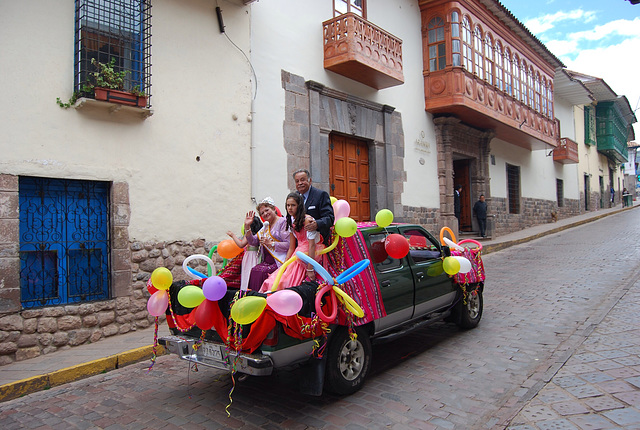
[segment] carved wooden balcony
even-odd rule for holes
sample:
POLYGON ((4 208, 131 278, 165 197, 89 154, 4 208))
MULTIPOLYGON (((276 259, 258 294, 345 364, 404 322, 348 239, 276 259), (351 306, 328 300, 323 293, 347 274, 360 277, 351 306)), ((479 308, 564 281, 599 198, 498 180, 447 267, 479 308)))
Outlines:
POLYGON ((324 68, 377 89, 381 89, 404 84, 402 53, 402 41, 398 38, 352 13, 346 13, 323 23, 324 37, 324 68))
POLYGON ((424 72, 425 86, 425 109, 432 114, 452 114, 464 119, 464 122, 478 128, 495 130, 496 137, 527 149, 547 149, 558 145, 558 121, 545 116, 492 85, 460 67, 450 67, 434 72, 424 72))
POLYGON ((578 149, 578 144, 574 141, 568 138, 561 138, 560 143, 553 151, 553 160, 562 164, 574 164, 579 162, 578 149))

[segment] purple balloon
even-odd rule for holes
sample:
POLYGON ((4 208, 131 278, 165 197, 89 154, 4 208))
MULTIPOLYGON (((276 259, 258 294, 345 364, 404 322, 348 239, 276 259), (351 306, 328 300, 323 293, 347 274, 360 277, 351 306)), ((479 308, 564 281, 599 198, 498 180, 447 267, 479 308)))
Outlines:
POLYGON ((204 281, 202 289, 204 295, 206 299, 211 301, 215 301, 219 300, 224 297, 227 291, 227 287, 226 283, 224 279, 218 276, 211 276, 204 281))

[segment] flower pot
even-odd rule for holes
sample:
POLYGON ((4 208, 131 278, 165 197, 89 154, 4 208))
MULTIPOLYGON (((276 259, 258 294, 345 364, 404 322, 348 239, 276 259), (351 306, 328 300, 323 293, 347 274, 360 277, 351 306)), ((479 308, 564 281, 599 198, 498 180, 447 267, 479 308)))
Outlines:
POLYGON ((129 92, 111 89, 95 87, 94 89, 95 99, 115 103, 131 106, 135 106, 143 108, 147 106, 147 96, 137 96, 129 92))

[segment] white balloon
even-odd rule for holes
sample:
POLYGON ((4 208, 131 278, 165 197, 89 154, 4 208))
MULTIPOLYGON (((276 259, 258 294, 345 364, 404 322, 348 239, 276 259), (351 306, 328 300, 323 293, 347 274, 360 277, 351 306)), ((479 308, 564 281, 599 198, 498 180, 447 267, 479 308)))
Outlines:
POLYGON ((445 237, 443 237, 444 242, 451 248, 460 251, 464 251, 465 249, 465 248, 458 245, 456 243, 449 239, 445 237))
POLYGON ((199 254, 195 254, 190 256, 186 257, 182 264, 183 270, 190 278, 195 279, 203 279, 203 276, 199 276, 188 269, 188 263, 192 260, 197 259, 201 259, 206 261, 210 265, 212 269, 215 267, 213 262, 207 255, 199 254))
POLYGON ((468 273, 472 268, 471 262, 465 257, 459 256, 451 256, 454 258, 458 260, 460 264, 460 268, 459 273, 468 273))

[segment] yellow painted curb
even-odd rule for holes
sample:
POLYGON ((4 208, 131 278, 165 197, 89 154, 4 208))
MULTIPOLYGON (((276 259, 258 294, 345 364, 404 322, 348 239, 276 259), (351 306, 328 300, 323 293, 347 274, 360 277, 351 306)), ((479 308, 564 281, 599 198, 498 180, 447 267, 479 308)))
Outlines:
POLYGON ((0 401, 5 401, 15 399, 28 394, 50 388, 48 380, 48 375, 40 375, 0 386, 0 401))
POLYGON ((52 372, 48 374, 51 387, 62 385, 71 382, 87 377, 92 376, 112 370, 117 369, 117 355, 107 357, 95 360, 56 371, 52 372))
MULTIPOLYGON (((144 360, 152 358, 153 352, 153 345, 137 348, 117 355, 118 360, 117 365, 118 368, 144 360)), ((158 356, 166 354, 165 353, 164 349, 160 344, 156 348, 156 355, 158 356)))

